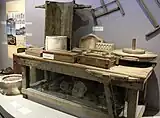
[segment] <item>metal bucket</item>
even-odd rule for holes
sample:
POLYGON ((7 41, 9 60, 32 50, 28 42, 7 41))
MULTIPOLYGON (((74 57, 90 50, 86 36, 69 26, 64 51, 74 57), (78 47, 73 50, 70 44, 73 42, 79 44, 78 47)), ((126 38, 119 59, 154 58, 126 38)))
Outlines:
POLYGON ((45 45, 45 50, 67 50, 67 36, 46 36, 45 45))

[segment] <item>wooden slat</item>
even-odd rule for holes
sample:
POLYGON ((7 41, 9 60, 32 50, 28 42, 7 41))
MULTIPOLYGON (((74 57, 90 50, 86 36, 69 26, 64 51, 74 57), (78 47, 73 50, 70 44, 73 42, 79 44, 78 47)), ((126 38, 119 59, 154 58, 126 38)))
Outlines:
POLYGON ((22 93, 28 96, 28 98, 30 98, 36 102, 38 102, 47 106, 54 108, 58 110, 63 111, 70 114, 74 115, 78 117, 85 118, 111 118, 107 115, 109 114, 104 113, 101 111, 94 109, 93 108, 78 104, 64 99, 59 98, 55 96, 43 93, 33 89, 29 88, 27 89, 22 89, 22 93))
POLYGON ((142 68, 134 67, 120 66, 116 66, 112 67, 107 71, 119 74, 127 75, 131 77, 140 78, 146 79, 151 72, 152 72, 153 68, 154 67, 142 68))

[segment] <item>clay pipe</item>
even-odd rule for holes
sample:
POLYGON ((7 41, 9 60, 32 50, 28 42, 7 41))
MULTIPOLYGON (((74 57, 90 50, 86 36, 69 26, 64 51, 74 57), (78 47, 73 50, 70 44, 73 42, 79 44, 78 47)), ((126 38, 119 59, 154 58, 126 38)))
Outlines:
POLYGON ((135 50, 136 48, 136 39, 132 39, 132 49, 135 50))

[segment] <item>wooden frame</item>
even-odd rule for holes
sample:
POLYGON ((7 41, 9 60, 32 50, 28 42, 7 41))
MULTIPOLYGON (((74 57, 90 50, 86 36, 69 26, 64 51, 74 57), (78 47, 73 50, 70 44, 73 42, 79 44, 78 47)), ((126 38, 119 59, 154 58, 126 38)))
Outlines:
MULTIPOLYGON (((47 60, 40 57, 36 57, 23 54, 16 54, 16 56, 20 59, 19 64, 22 65, 23 77, 23 87, 22 92, 24 97, 27 98, 32 98, 32 100, 37 101, 35 102, 40 101, 40 103, 44 103, 44 101, 48 101, 45 105, 49 106, 68 113, 74 115, 85 118, 91 118, 89 117, 96 118, 102 118, 102 116, 105 118, 114 118, 117 116, 116 115, 113 109, 114 107, 112 103, 112 98, 110 94, 110 91, 108 87, 109 86, 108 82, 110 78, 107 75, 103 76, 93 76, 85 70, 90 69, 94 69, 97 67, 88 66, 79 64, 62 62, 58 61, 51 60, 47 60), (99 82, 104 84, 107 105, 108 107, 108 111, 106 111, 106 113, 98 111, 95 108, 94 110, 89 108, 84 105, 74 104, 73 102, 69 101, 64 102, 64 105, 61 98, 55 98, 45 94, 46 93, 39 92, 29 88, 29 82, 31 78, 28 76, 29 72, 29 66, 39 69, 49 71, 55 72, 63 74, 77 77, 85 79, 99 82), (61 103, 58 105, 52 101, 55 101, 52 99, 55 99, 61 103), (77 111, 77 112, 71 110, 69 109, 73 109, 73 106, 77 111), (86 112, 87 110, 88 114, 86 114, 85 113, 85 117, 83 112, 87 113, 86 112), (70 104, 68 106, 68 102, 71 102, 71 107, 70 104)), ((129 90, 128 91, 128 96, 127 102, 128 100, 127 118, 139 118, 143 115, 142 110, 144 113, 144 110, 140 109, 141 113, 137 113, 137 111, 139 91, 144 89, 144 85, 151 74, 152 73, 148 73, 148 77, 144 78, 146 79, 139 80, 139 78, 130 80, 126 80, 120 76, 114 78, 118 78, 111 81, 111 84, 119 86, 124 87, 129 90), (141 114, 137 116, 136 114, 141 114)), ((101 70, 106 70, 104 69, 103 69, 101 70)))

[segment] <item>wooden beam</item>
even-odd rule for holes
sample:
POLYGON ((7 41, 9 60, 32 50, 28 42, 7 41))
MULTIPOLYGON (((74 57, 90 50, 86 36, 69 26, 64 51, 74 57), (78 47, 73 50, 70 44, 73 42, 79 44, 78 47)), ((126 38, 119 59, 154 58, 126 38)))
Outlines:
POLYGON ((106 100, 108 111, 109 118, 115 118, 115 115, 113 106, 113 102, 111 101, 113 101, 112 96, 110 89, 108 85, 104 85, 105 94, 106 100))
POLYGON ((23 66, 21 67, 22 71, 22 88, 28 88, 30 84, 30 74, 29 70, 30 70, 28 66, 23 66))
POLYGON ((138 117, 136 116, 137 112, 138 101, 139 95, 139 91, 135 90, 133 90, 129 89, 128 92, 128 103, 127 114, 127 118, 134 118, 138 117))
MULTIPOLYGON (((103 82, 108 81, 107 76, 105 77, 97 77, 88 73, 86 70, 87 69, 90 67, 92 68, 94 67, 88 66, 77 64, 72 64, 63 62, 53 61, 42 59, 41 60, 35 59, 29 58, 31 59, 25 58, 20 58, 20 63, 23 65, 35 67, 38 69, 45 70, 58 73, 67 75, 72 76, 73 76, 85 79, 95 81, 102 83, 105 83, 103 82)), ((118 78, 118 79, 114 81, 113 79, 112 84, 123 87, 139 90, 143 90, 144 86, 142 85, 144 85, 143 81, 141 82, 137 82, 136 80, 131 82, 125 81, 123 80, 125 79, 118 78)))
POLYGON ((84 106, 86 105, 81 105, 67 100, 59 98, 55 96, 40 92, 36 90, 29 88, 27 89, 22 89, 22 93, 28 96, 28 98, 33 100, 34 101, 45 105, 67 113, 74 115, 78 117, 85 118, 110 118, 107 114, 103 112, 90 107, 84 106))

